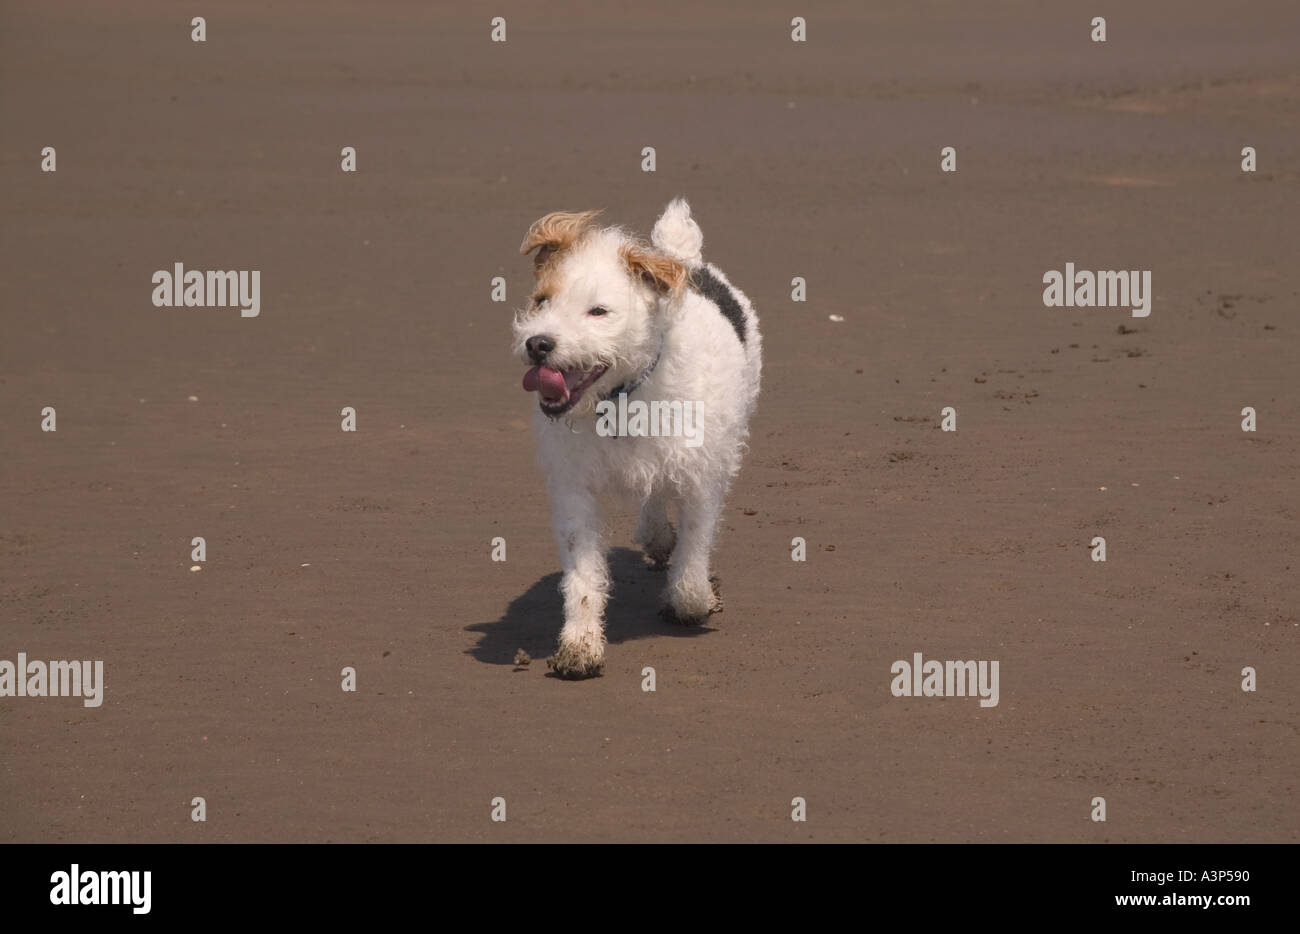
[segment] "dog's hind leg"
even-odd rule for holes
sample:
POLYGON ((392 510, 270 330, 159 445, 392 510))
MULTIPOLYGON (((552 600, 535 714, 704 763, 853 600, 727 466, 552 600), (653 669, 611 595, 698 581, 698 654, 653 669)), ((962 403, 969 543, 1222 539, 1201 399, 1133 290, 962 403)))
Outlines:
POLYGON ((557 653, 548 663, 561 677, 575 679, 598 676, 603 672, 605 643, 604 612, 610 587, 608 567, 600 538, 599 516, 595 495, 584 488, 553 490, 554 524, 563 570, 560 588, 564 601, 564 621, 557 653))
POLYGON ((642 504, 634 541, 642 546, 651 569, 661 571, 666 569, 675 544, 675 533, 669 521, 667 509, 667 496, 662 492, 654 492, 642 504))
POLYGON ((711 614, 722 610, 722 602, 714 590, 709 571, 709 562, 726 488, 726 482, 684 492, 680 500, 679 523, 676 545, 672 553, 666 597, 665 615, 674 621, 685 624, 700 624, 711 614))

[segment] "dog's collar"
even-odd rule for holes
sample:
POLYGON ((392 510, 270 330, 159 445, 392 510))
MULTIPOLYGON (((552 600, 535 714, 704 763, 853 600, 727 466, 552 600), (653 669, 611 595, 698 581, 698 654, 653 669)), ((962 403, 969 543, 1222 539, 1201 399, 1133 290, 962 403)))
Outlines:
POLYGON ((600 397, 604 401, 609 401, 621 395, 629 395, 647 380, 656 367, 662 354, 662 349, 647 368, 637 378, 618 385, 600 397))

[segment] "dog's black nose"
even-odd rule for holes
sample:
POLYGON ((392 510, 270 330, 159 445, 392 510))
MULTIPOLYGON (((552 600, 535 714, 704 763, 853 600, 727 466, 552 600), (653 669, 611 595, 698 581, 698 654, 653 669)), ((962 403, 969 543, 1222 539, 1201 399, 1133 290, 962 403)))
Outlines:
POLYGON ((526 349, 531 360, 536 364, 542 364, 549 353, 555 349, 555 340, 549 336, 543 335, 537 335, 526 340, 526 349))

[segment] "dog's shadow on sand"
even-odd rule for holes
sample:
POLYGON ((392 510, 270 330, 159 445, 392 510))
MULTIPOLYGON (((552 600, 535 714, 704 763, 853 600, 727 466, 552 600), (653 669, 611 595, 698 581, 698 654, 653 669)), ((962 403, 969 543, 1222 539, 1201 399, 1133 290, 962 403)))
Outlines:
MULTIPOLYGON (((543 577, 510 602, 503 616, 495 621, 468 625, 465 631, 479 633, 478 643, 465 651, 481 662, 498 665, 513 665, 518 651, 522 649, 538 664, 554 653, 563 620, 563 602, 559 590, 561 574, 557 572, 543 577)), ((613 588, 606 612, 606 637, 609 644, 650 637, 697 637, 714 630, 708 626, 685 626, 665 620, 659 614, 666 575, 647 566, 640 552, 627 548, 616 548, 609 554, 609 567, 613 588)))

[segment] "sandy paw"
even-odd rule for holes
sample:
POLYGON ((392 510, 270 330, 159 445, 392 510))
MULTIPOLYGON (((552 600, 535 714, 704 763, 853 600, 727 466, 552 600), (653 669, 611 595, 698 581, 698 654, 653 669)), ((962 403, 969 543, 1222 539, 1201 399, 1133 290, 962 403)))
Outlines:
POLYGON ((705 622, 710 615, 722 612, 723 604, 720 595, 720 582, 716 576, 709 579, 710 592, 695 599, 674 594, 660 612, 667 621, 682 625, 699 625, 705 622))
POLYGON ((579 680, 602 676, 604 668, 604 660, 602 656, 580 646, 562 644, 556 654, 547 659, 548 667, 560 677, 569 680, 579 680))

